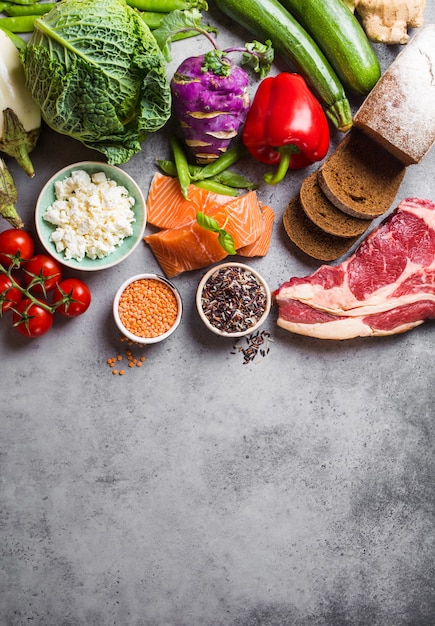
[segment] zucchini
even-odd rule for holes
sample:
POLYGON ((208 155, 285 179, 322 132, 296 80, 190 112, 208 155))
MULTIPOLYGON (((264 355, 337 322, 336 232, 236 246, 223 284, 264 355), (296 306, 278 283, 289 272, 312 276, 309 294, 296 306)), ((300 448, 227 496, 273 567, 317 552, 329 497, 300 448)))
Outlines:
POLYGON ((355 16, 342 0, 280 0, 282 5, 292 14, 311 35, 325 55, 345 88, 353 93, 365 95, 372 89, 379 79, 381 74, 380 64, 375 52, 362 27, 355 16))
POLYGON ((329 119, 339 130, 346 132, 352 125, 352 115, 349 102, 342 84, 326 57, 313 39, 300 24, 278 0, 214 0, 220 11, 245 28, 258 39, 271 41, 275 51, 283 60, 304 77, 307 83, 322 105, 329 119))

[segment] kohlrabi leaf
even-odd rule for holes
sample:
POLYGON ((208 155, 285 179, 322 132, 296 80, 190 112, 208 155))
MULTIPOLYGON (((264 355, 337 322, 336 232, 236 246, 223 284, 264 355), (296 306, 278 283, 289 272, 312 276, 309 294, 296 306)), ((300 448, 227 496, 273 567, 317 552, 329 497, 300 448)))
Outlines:
POLYGON ((231 234, 226 231, 225 229, 221 228, 216 220, 206 215, 202 212, 196 212, 196 219, 199 225, 203 228, 210 231, 218 234, 218 242, 226 252, 230 255, 234 255, 237 253, 234 244, 234 240, 231 234))
POLYGON ((266 77, 274 60, 274 50, 272 46, 272 42, 268 39, 264 44, 255 40, 245 45, 246 51, 242 56, 242 63, 250 66, 255 72, 260 74, 260 78, 266 77))
POLYGON ((152 32, 165 58, 169 63, 171 56, 170 50, 171 44, 180 32, 193 33, 191 34, 217 32, 215 29, 207 25, 202 22, 202 14, 197 8, 189 10, 176 10, 166 14, 158 28, 152 32))

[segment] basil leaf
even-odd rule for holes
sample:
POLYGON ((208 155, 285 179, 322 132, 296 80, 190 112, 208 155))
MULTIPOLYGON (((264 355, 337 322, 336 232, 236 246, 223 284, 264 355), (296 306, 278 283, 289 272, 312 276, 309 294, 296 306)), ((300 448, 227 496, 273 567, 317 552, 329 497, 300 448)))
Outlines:
POLYGON ((218 222, 214 219, 208 216, 201 212, 196 212, 196 219, 199 225, 203 228, 210 231, 214 232, 218 232, 220 229, 218 222))
POLYGON ((218 236, 218 242, 222 247, 229 255, 233 255, 237 254, 236 250, 234 246, 234 240, 231 234, 226 231, 221 229, 218 236))
POLYGON ((237 253, 234 244, 234 240, 231 234, 224 229, 220 227, 218 223, 215 219, 208 216, 201 212, 197 212, 196 217, 197 223, 203 228, 210 231, 214 232, 218 234, 218 242, 226 252, 230 255, 234 255, 237 253))

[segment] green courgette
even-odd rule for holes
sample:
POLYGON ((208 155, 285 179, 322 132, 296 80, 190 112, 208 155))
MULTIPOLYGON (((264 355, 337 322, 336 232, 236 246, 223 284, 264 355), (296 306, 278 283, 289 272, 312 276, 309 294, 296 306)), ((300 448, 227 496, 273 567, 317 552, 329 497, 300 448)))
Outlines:
POLYGON ((313 39, 300 24, 278 0, 214 0, 219 9, 233 20, 244 27, 252 34, 260 40, 270 40, 276 53, 297 72, 301 74, 324 108, 327 115, 334 125, 343 132, 347 131, 352 125, 352 115, 349 102, 342 84, 326 57, 313 39))
POLYGON ((345 88, 353 93, 366 95, 374 86, 380 78, 381 72, 379 61, 374 50, 358 20, 342 0, 280 0, 281 4, 290 12, 311 35, 325 55, 345 88))

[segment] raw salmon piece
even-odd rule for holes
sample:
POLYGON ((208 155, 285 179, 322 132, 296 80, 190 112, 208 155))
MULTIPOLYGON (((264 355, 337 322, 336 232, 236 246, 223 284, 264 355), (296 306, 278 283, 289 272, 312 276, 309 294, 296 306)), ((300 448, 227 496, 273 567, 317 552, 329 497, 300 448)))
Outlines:
POLYGON ((264 222, 264 229, 260 235, 253 243, 240 248, 236 251, 238 255, 246 257, 265 256, 269 250, 275 215, 275 214, 272 208, 266 205, 260 204, 264 222))
POLYGON ((195 220, 196 213, 203 210, 212 203, 216 205, 226 204, 232 197, 210 192, 194 185, 190 185, 188 192, 189 200, 185 199, 181 192, 178 179, 157 173, 153 177, 148 195, 146 204, 147 210, 147 222, 152 225, 161 228, 175 228, 186 224, 195 220))
POLYGON ((232 199, 227 204, 220 206, 211 205, 205 208, 203 212, 210 217, 214 218, 218 222, 219 226, 231 234, 234 240, 234 245, 236 249, 251 244, 257 240, 264 230, 264 220, 257 196, 255 191, 251 191, 232 199))
POLYGON ((144 237, 145 242, 149 245, 160 266, 168 279, 184 271, 198 269, 212 264, 225 258, 227 254, 218 241, 218 235, 201 227, 196 222, 191 225, 174 229, 161 230, 157 233, 144 237))

